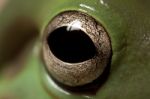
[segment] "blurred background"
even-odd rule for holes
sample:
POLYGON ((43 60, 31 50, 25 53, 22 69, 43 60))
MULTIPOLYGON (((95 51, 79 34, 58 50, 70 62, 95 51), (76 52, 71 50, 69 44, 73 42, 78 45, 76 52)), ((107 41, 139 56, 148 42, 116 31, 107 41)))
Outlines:
POLYGON ((1 12, 9 0, 0 0, 0 12, 1 12))

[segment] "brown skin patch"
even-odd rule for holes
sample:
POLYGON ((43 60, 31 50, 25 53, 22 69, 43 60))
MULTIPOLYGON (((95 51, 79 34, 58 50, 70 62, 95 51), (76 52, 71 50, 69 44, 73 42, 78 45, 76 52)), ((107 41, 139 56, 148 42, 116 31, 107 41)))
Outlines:
POLYGON ((9 63, 8 62, 2 70, 1 69, 1 74, 6 80, 10 80, 17 76, 24 68, 25 65, 28 57, 27 56, 29 52, 29 50, 30 50, 33 44, 31 44, 31 46, 27 45, 29 46, 25 46, 24 51, 23 51, 19 54, 18 55, 15 59, 12 59, 9 63))
POLYGON ((27 54, 30 50, 31 46, 29 46, 29 42, 30 43, 37 37, 38 33, 38 29, 35 23, 32 19, 25 17, 19 16, 21 17, 16 17, 13 22, 9 24, 7 28, 6 27, 4 31, 2 31, 2 37, 0 37, 1 41, 0 42, 0 71, 4 77, 8 78, 12 78, 14 75, 18 74, 19 71, 22 70, 26 59, 27 54))

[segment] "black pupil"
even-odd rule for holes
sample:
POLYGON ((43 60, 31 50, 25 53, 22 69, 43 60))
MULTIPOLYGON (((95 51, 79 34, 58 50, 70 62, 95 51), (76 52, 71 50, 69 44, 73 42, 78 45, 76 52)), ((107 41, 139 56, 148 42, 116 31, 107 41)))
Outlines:
POLYGON ((67 28, 68 27, 61 27, 55 30, 51 33, 50 34, 48 37, 47 42, 48 40, 48 44, 52 53, 59 59, 65 62, 74 63, 82 62, 92 58, 94 57, 96 53, 96 49, 93 42, 89 37, 89 36, 85 34, 82 30, 78 29, 79 30, 72 30, 68 31, 67 28))

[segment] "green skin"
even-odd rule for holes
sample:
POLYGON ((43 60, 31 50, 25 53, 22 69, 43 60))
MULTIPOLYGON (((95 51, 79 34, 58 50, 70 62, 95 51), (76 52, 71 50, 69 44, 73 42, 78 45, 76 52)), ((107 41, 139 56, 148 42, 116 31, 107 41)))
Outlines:
POLYGON ((130 99, 150 99, 150 10, 150 2, 147 0, 103 0, 104 3, 100 2, 101 0, 12 0, 5 8, 0 15, 0 99, 66 99, 130 99), (42 40, 41 40, 44 29, 50 20, 56 15, 61 12, 68 10, 76 10, 85 12, 94 17, 98 21, 103 24, 109 35, 111 39, 112 48, 113 54, 112 56, 110 73, 108 78, 97 92, 95 95, 81 94, 76 94, 65 92, 55 87, 50 83, 46 79, 45 75, 46 71, 43 70, 44 65, 40 55, 41 51, 42 40), (17 25, 16 20, 18 23, 17 25))

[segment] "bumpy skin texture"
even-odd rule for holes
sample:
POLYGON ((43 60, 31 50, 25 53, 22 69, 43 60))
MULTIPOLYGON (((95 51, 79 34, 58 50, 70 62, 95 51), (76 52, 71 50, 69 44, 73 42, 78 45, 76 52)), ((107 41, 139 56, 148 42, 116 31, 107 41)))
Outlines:
POLYGON ((81 0, 29 0, 12 0, 7 6, 0 15, 0 80, 0 99, 8 98, 11 99, 56 99, 84 99, 88 98, 103 99, 146 99, 150 98, 150 61, 150 45, 150 16, 149 7, 150 1, 146 0, 81 0), (47 86, 44 90, 43 83, 43 77, 44 79, 42 68, 44 64, 39 55, 41 47, 41 40, 38 35, 42 35, 43 31, 45 27, 51 19, 54 16, 61 12, 67 10, 76 10, 83 11, 94 17, 96 19, 103 24, 103 25, 108 32, 111 39, 112 45, 113 57, 112 55, 111 67, 109 76, 107 80, 98 91, 95 95, 91 96, 70 94, 63 92, 47 82, 47 86), (17 49, 21 50, 20 53, 27 52, 23 55, 27 56, 21 59, 16 52, 19 52, 17 49), (29 42, 32 38, 37 39, 29 42), (23 44, 19 44, 19 42, 23 42, 23 44), (24 44, 25 46, 20 46, 24 44), (15 52, 17 54, 12 54, 15 52), (34 35, 31 33, 35 33, 34 35), (46 92, 46 88, 48 89, 46 92))

